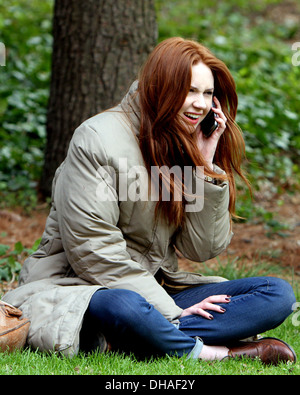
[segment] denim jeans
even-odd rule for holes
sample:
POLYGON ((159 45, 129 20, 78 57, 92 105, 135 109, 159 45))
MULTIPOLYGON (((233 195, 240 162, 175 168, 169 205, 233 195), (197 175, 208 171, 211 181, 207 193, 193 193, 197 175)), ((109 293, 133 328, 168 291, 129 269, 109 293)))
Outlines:
POLYGON ((271 277, 255 277, 235 280, 219 283, 202 285, 171 295, 177 305, 184 309, 198 303, 209 296, 221 294, 230 295, 232 300, 228 303, 219 305, 226 309, 225 313, 207 311, 213 315, 213 319, 209 320, 199 315, 190 315, 179 319, 180 323, 177 327, 165 319, 163 315, 159 312, 140 295, 132 291, 121 289, 109 289, 97 291, 92 297, 87 311, 85 315, 81 336, 82 348, 86 350, 91 348, 91 340, 98 331, 103 333, 114 349, 144 357, 168 355, 175 355, 182 356, 186 354, 193 358, 198 358, 203 345, 224 345, 233 341, 249 337, 277 327, 292 313, 292 305, 296 301, 292 288, 286 281, 271 277))

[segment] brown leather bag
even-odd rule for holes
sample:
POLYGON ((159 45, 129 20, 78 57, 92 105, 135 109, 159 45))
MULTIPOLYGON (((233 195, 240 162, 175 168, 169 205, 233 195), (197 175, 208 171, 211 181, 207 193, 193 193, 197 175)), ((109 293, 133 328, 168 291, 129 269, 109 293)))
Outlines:
POLYGON ((23 318, 21 310, 5 302, 0 301, 0 351, 7 351, 11 352, 17 349, 21 349, 25 344, 28 333, 30 322, 27 318, 23 318))

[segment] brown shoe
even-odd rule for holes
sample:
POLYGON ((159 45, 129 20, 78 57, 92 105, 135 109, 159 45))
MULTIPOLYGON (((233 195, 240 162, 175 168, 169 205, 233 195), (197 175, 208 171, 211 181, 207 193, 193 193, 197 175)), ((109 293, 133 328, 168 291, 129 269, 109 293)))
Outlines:
POLYGON ((0 300, 0 351, 13 351, 22 348, 25 344, 30 324, 29 320, 25 318, 22 318, 22 311, 0 300))
POLYGON ((267 364, 276 365, 281 362, 289 362, 296 363, 296 355, 293 349, 286 343, 281 340, 275 338, 268 337, 249 342, 240 342, 233 347, 229 347, 228 357, 246 357, 253 358, 258 357, 263 363, 267 364))

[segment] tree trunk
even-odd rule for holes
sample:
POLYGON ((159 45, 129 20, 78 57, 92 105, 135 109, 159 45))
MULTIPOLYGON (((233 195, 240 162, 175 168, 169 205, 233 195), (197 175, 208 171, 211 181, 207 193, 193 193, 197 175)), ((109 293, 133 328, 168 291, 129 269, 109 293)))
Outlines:
POLYGON ((157 35, 154 0, 56 0, 54 9, 52 73, 47 121, 47 141, 44 168, 40 183, 40 192, 45 197, 50 195, 52 180, 56 169, 65 158, 70 140, 75 129, 84 120, 118 103, 126 92, 131 83, 137 76, 137 72, 147 56, 156 43, 157 35))

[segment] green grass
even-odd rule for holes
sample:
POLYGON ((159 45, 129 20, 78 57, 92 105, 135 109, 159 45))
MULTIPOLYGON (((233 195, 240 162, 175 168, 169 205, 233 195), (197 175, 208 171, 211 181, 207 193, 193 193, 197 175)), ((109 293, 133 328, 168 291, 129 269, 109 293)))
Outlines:
MULTIPOLYGON (((183 358, 169 357, 140 361, 136 359, 134 355, 126 355, 115 353, 102 354, 95 352, 87 355, 80 353, 71 359, 58 354, 48 354, 27 349, 10 354, 5 352, 0 355, 0 375, 180 375, 283 375, 300 375, 300 362, 293 364, 281 364, 276 367, 265 366, 258 360, 231 360, 210 362, 190 360, 183 358)), ((205 266, 203 274, 210 275, 221 275, 229 279, 233 279, 261 275, 277 275, 282 278, 288 277, 296 295, 296 300, 300 302, 300 294, 299 285, 292 273, 286 273, 277 266, 261 263, 249 268, 245 267, 243 263, 233 259, 223 263, 219 261, 216 267, 205 266)), ((300 339, 299 335, 300 317, 300 311, 296 311, 279 327, 261 335, 279 338, 290 344, 294 349, 300 359, 300 339)))
MULTIPOLYGON (((127 355, 114 353, 102 354, 95 352, 88 355, 81 353, 73 358, 69 358, 56 354, 48 354, 28 349, 13 353, 2 353, 0 360, 0 375, 180 375, 300 375, 300 364, 299 359, 296 364, 281 364, 277 367, 271 366, 265 366, 258 360, 251 360, 247 359, 239 360, 214 361, 212 362, 189 360, 185 358, 167 357, 143 361, 139 361, 132 355, 127 355)), ((264 336, 277 337, 291 344, 299 358, 300 354, 300 341, 299 332, 300 318, 294 313, 279 327, 264 334, 264 336)))
MULTIPOLYGON (((143 361, 137 360, 134 355, 127 355, 115 353, 103 354, 96 352, 87 355, 80 353, 71 359, 58 354, 48 354, 27 349, 10 353, 2 353, 0 359, 0 375, 180 375, 300 375, 300 360, 295 364, 281 364, 277 367, 271 366, 265 366, 258 360, 251 360, 247 359, 206 362, 202 361, 189 360, 185 358, 167 357, 143 361)), ((296 354, 300 359, 300 339, 299 335, 300 317, 300 311, 296 311, 281 325, 277 328, 261 335, 275 337, 282 339, 294 348, 296 354)), ((238 265, 236 261, 232 260, 224 264, 220 262, 216 268, 208 268, 205 274, 214 275, 220 273, 229 279, 240 278, 259 275, 259 267, 248 269, 238 265)), ((299 285, 291 274, 290 281, 296 295, 296 300, 300 302, 300 294, 299 285)), ((275 275, 271 267, 265 267, 267 274, 275 275)), ((280 277, 284 278, 284 273, 280 273, 280 277)))

